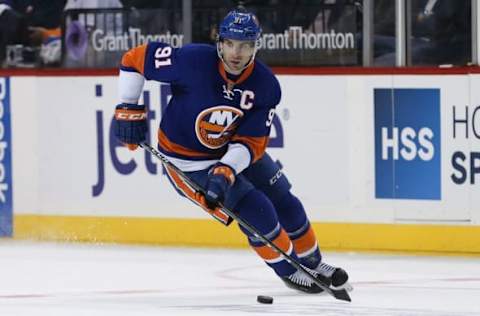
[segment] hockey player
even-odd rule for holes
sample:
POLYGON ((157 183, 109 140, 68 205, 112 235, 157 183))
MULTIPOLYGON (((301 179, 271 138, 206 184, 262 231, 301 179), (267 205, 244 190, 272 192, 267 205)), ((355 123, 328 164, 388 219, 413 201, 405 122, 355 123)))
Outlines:
MULTIPOLYGON (((155 42, 133 48, 123 56, 119 76, 120 102, 115 111, 115 135, 133 151, 146 137, 147 129, 145 107, 138 103, 145 79, 171 83, 172 97, 162 117, 158 133, 158 148, 173 164, 206 189, 206 195, 197 194, 172 170, 167 169, 168 176, 178 192, 200 206, 225 224, 229 224, 229 219, 217 206, 221 202, 259 230, 264 235, 327 283, 338 288, 346 287, 348 276, 344 270, 324 263, 314 233, 301 202, 290 191, 291 185, 279 167, 265 151, 268 141, 275 108, 281 99, 281 91, 279 83, 269 68, 255 58, 261 31, 257 18, 249 12, 231 11, 221 23, 216 47, 202 44, 192 44, 176 49, 164 43, 155 42)), ((302 272, 298 271, 272 249, 240 227, 247 237, 250 244, 257 253, 289 287, 309 293, 318 293, 323 290, 302 272)))

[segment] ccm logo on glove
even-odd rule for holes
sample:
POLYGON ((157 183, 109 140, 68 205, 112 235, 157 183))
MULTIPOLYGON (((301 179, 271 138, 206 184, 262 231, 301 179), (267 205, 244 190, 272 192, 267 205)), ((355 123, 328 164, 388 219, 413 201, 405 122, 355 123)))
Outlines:
POLYGON ((134 111, 122 109, 117 109, 115 113, 115 118, 118 120, 137 121, 146 119, 146 113, 144 112, 139 113, 139 111, 135 110, 134 111))

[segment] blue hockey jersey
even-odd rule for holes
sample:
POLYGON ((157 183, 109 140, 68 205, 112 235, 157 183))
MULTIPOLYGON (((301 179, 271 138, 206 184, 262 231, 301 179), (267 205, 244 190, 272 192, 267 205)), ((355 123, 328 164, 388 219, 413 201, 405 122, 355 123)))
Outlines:
POLYGON ((263 155, 267 145, 275 108, 280 101, 281 93, 279 82, 268 67, 257 60, 251 64, 238 76, 232 76, 226 72, 214 46, 201 44, 192 44, 179 48, 173 48, 164 43, 154 42, 146 45, 139 46, 127 52, 122 59, 121 72, 136 72, 148 80, 153 80, 171 83, 172 97, 162 117, 158 134, 159 149, 166 155, 173 158, 182 167, 186 162, 190 162, 187 172, 203 168, 207 165, 200 163, 206 161, 211 165, 222 158, 238 172, 257 160, 263 155))

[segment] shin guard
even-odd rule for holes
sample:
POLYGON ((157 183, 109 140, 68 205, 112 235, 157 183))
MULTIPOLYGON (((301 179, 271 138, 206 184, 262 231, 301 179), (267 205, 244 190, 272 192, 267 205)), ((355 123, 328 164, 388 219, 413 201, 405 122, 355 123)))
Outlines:
MULTIPOLYGON (((279 223, 274 207, 270 200, 260 191, 256 190, 252 190, 236 205, 236 210, 243 219, 255 227, 268 239, 292 257, 297 258, 291 241, 288 235, 279 223)), ((269 247, 263 244, 264 243, 240 226, 241 231, 248 237, 249 243, 261 258, 274 270, 277 275, 282 276, 290 275, 296 271, 282 256, 269 247)))
POLYGON ((302 264, 309 268, 316 268, 321 261, 321 253, 315 235, 302 204, 298 198, 289 192, 280 199, 272 201, 277 212, 280 224, 284 227, 293 243, 294 249, 302 264))

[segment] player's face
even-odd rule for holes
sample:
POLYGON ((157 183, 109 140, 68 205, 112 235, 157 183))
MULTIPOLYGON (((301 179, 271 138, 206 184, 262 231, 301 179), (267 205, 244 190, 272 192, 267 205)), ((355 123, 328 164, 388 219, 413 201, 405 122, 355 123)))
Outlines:
POLYGON ((222 43, 221 42, 222 47, 223 59, 227 66, 227 70, 233 74, 239 74, 245 67, 250 60, 255 50, 255 41, 244 41, 228 39, 224 39, 222 43))

